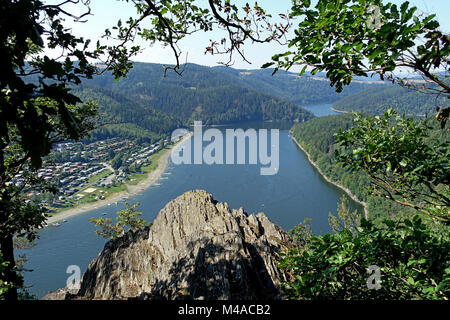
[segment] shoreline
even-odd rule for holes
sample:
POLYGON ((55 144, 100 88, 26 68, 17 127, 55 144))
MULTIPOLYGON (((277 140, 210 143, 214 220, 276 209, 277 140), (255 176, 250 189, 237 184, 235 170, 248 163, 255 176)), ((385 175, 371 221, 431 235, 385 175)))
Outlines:
POLYGON ((300 149, 304 152, 307 157, 307 158, 310 163, 326 181, 334 185, 342 190, 354 201, 358 203, 363 206, 364 210, 364 215, 367 220, 368 216, 367 203, 358 199, 349 189, 343 186, 339 183, 332 180, 325 175, 316 163, 312 160, 310 155, 302 145, 296 140, 291 131, 290 134, 292 139, 300 149))
POLYGON ((135 185, 131 185, 125 184, 127 189, 126 191, 121 191, 113 194, 104 200, 100 200, 93 203, 82 204, 78 206, 61 212, 47 218, 46 222, 47 226, 68 219, 77 215, 104 207, 125 199, 139 194, 158 182, 164 172, 165 172, 169 162, 169 158, 173 148, 184 142, 186 139, 190 138, 192 133, 189 133, 162 154, 158 160, 158 165, 156 169, 148 173, 146 178, 135 185))
POLYGON ((349 111, 335 109, 334 107, 331 107, 329 108, 335 112, 340 113, 345 113, 343 114, 350 113, 349 111))

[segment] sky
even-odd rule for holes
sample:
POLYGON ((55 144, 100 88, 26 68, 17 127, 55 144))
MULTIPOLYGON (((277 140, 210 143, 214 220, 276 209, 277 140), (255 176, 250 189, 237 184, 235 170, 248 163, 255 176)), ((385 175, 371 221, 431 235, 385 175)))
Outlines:
MULTIPOLYGON (((68 18, 67 23, 71 26, 74 34, 83 36, 92 39, 94 44, 100 38, 106 28, 111 28, 120 19, 125 22, 131 16, 136 17, 135 10, 131 2, 120 0, 92 0, 90 5, 92 14, 85 23, 72 23, 68 18)), ((228 56, 204 55, 205 47, 209 45, 209 39, 219 40, 224 34, 219 31, 207 32, 200 32, 190 36, 180 42, 180 47, 183 53, 181 61, 210 66, 218 65, 220 61, 224 62, 228 61, 228 56)), ((274 54, 284 52, 286 48, 276 43, 256 44, 249 43, 243 47, 245 55, 250 64, 235 56, 233 67, 241 69, 257 69, 270 60, 274 54)), ((418 7, 419 11, 430 14, 435 13, 443 31, 450 32, 450 0, 409 0, 410 4, 418 7)), ((151 46, 147 43, 141 41, 137 43, 146 49, 131 60, 135 61, 171 64, 175 62, 172 51, 157 44, 151 46)), ((280 13, 286 13, 291 7, 291 0, 259 0, 258 4, 275 17, 280 13)), ((80 7, 69 7, 71 13, 76 14, 80 7)), ((207 0, 198 0, 199 6, 207 6, 207 0)), ((400 5, 405 0, 391 0, 390 2, 400 5)), ((247 1, 238 0, 233 2, 244 6, 247 1)), ((60 3, 56 0, 47 0, 46 3, 60 3)), ((254 1, 248 1, 251 6, 254 1)))

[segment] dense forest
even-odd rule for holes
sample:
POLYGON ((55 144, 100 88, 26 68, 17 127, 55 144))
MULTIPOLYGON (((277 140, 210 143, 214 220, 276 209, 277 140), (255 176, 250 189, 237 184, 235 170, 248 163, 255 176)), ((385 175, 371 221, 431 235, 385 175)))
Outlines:
POLYGON ((302 122, 315 117, 300 106, 314 104, 335 102, 343 97, 356 95, 360 92, 380 85, 362 81, 356 82, 347 87, 339 94, 329 85, 329 81, 319 74, 314 77, 310 75, 302 77, 290 72, 278 72, 273 75, 273 70, 244 70, 222 67, 209 67, 192 64, 186 64, 181 75, 165 69, 162 64, 142 63, 136 62, 126 78, 116 81, 108 72, 91 80, 86 80, 74 88, 74 93, 84 101, 91 99, 99 103, 101 124, 107 124, 90 134, 95 138, 111 137, 118 135, 130 138, 153 140, 168 134, 174 129, 181 126, 189 126, 195 120, 201 120, 206 124, 219 124, 248 121, 289 120, 302 122))
POLYGON ((450 103, 445 96, 432 95, 396 85, 387 84, 380 87, 369 88, 356 94, 348 96, 334 103, 333 107, 338 110, 347 111, 353 110, 369 114, 383 114, 390 107, 399 111, 400 115, 404 113, 408 116, 418 117, 422 117, 431 113, 435 112, 436 106, 449 106, 450 103))
POLYGON ((209 67, 189 63, 183 66, 183 73, 179 75, 171 70, 164 71, 164 66, 160 64, 135 62, 127 77, 121 79, 116 83, 113 78, 106 73, 101 76, 85 82, 86 83, 120 92, 125 95, 145 100, 164 94, 157 91, 168 88, 184 94, 183 89, 198 90, 234 86, 244 88, 291 101, 301 106, 319 103, 331 103, 371 87, 381 86, 367 81, 361 81, 350 84, 341 93, 337 93, 330 85, 329 81, 320 72, 314 76, 309 74, 299 77, 297 73, 279 71, 273 75, 273 69, 244 70, 221 66, 215 67, 209 67))
MULTIPOLYGON (((169 71, 165 74, 162 64, 136 63, 128 76, 116 82, 108 73, 90 80, 85 80, 81 85, 74 87, 74 93, 84 101, 92 100, 98 103, 99 109, 100 128, 91 133, 91 137, 98 138, 112 137, 119 135, 124 137, 151 140, 169 134, 176 128, 190 125, 196 120, 200 120, 207 124, 218 124, 253 121, 288 120, 302 122, 314 117, 312 113, 302 108, 294 102, 305 101, 312 103, 328 102, 336 99, 336 95, 326 81, 301 80, 290 75, 274 76, 283 79, 279 84, 268 70, 247 73, 229 68, 213 68, 188 64, 182 76, 169 71), (311 90, 317 93, 311 96, 311 90)), ((364 85, 357 85, 352 92, 363 89, 364 85)))
MULTIPOLYGON (((354 116, 350 114, 341 114, 339 115, 332 115, 313 119, 307 122, 296 124, 292 129, 292 135, 310 155, 312 159, 322 171, 326 175, 332 180, 339 183, 350 190, 358 199, 367 203, 367 207, 370 219, 375 220, 390 218, 397 218, 404 213, 411 212, 411 210, 392 202, 370 194, 368 189, 371 185, 370 180, 363 172, 353 172, 346 168, 336 162, 335 151, 337 147, 336 143, 335 134, 341 129, 344 131, 353 126, 353 120, 354 116)), ((450 133, 440 129, 435 121, 428 120, 428 125, 433 127, 427 140, 431 146, 437 141, 448 141, 450 133)))
POLYGON ((151 142, 152 143, 170 134, 171 131, 181 126, 181 121, 175 117, 125 97, 118 92, 114 92, 108 89, 97 87, 76 87, 74 93, 84 101, 92 100, 99 104, 97 124, 98 128, 90 133, 91 139, 105 139, 119 136, 119 137, 151 142))
MULTIPOLYGON (((347 188, 361 201, 368 202, 368 196, 365 189, 369 186, 369 179, 362 173, 358 173, 352 172, 335 163, 334 152, 336 147, 334 134, 340 129, 345 130, 352 126, 352 116, 347 113, 342 115, 333 115, 317 118, 306 123, 295 125, 292 129, 292 134, 295 139, 309 154, 312 161, 314 161, 326 176, 347 188)), ((372 218, 375 214, 372 206, 368 209, 372 218)))
POLYGON ((234 77, 236 81, 240 81, 252 89, 287 99, 302 106, 324 103, 332 103, 341 99, 347 96, 352 95, 372 87, 378 87, 382 84, 374 84, 367 81, 358 80, 346 87, 341 93, 337 93, 335 89, 333 89, 323 73, 319 73, 313 76, 309 73, 305 73, 301 78, 297 73, 279 71, 273 74, 273 69, 247 70, 242 70, 223 67, 216 67, 215 69, 234 77))
POLYGON ((165 77, 163 65, 144 63, 135 63, 127 78, 121 79, 116 83, 112 77, 106 74, 84 83, 84 88, 97 87, 109 89, 113 93, 117 93, 143 106, 164 112, 179 120, 185 125, 191 124, 193 120, 201 120, 207 124, 219 124, 244 121, 287 120, 295 120, 304 121, 314 117, 311 113, 290 101, 274 95, 264 89, 254 90, 243 82, 218 69, 188 64, 183 74, 179 75, 168 70, 165 77))

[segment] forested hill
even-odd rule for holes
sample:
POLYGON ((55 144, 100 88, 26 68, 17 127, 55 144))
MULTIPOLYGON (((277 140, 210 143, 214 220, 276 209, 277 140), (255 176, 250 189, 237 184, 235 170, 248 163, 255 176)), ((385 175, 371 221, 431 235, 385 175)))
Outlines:
POLYGON ((341 98, 374 86, 375 85, 361 82, 352 84, 339 94, 329 84, 324 78, 308 76, 300 77, 293 73, 281 72, 272 75, 272 70, 240 70, 227 67, 209 67, 192 64, 187 64, 181 76, 168 69, 165 75, 163 64, 141 63, 136 62, 127 77, 115 82, 112 76, 108 74, 96 77, 92 80, 84 82, 83 85, 105 88, 122 95, 127 98, 178 117, 184 121, 201 116, 205 122, 218 123, 247 120, 259 120, 308 119, 311 115, 298 107, 310 104, 323 103, 331 103, 341 98))
POLYGON ((338 110, 347 111, 353 110, 369 114, 383 114, 390 107, 399 111, 399 115, 404 113, 408 116, 417 117, 422 117, 435 111, 436 106, 450 106, 449 99, 435 95, 427 94, 395 85, 386 85, 384 86, 370 88, 352 95, 345 97, 339 101, 335 102, 333 107, 338 110))
POLYGON ((105 139, 119 136, 123 138, 135 139, 145 141, 155 142, 168 135, 174 130, 182 126, 182 122, 176 117, 164 112, 159 111, 137 101, 132 100, 118 93, 105 88, 91 86, 80 86, 75 88, 73 92, 83 101, 92 100, 97 102, 99 106, 98 120, 100 127, 91 133, 92 138, 97 139, 105 139))
POLYGON ((99 102, 101 119, 105 122, 114 123, 94 132, 95 135, 105 136, 124 135, 128 137, 143 138, 152 140, 164 134, 169 134, 176 127, 191 125, 194 120, 201 120, 206 124, 219 124, 249 121, 288 120, 303 122, 314 117, 311 113, 300 106, 304 105, 333 102, 344 96, 360 92, 375 85, 362 82, 357 83, 345 88, 341 94, 337 94, 327 81, 319 76, 306 76, 300 77, 293 73, 281 72, 272 75, 272 70, 241 70, 225 67, 209 67, 192 64, 187 64, 181 76, 170 70, 165 74, 163 64, 135 63, 128 76, 116 82, 111 74, 106 73, 91 80, 86 80, 74 90, 84 101, 91 99, 99 102))
POLYGON ((334 159, 335 145, 335 139, 334 135, 339 129, 346 130, 353 125, 353 116, 349 114, 343 114, 341 115, 333 115, 321 117, 312 120, 305 123, 295 125, 292 129, 292 135, 310 155, 312 159, 330 179, 339 183, 351 190, 354 195, 363 201, 367 201, 367 195, 363 189, 368 185, 368 181, 365 177, 351 173, 347 170, 336 164, 334 159))
MULTIPOLYGON (((310 155, 312 160, 316 163, 323 173, 332 180, 347 188, 359 199, 366 202, 370 219, 379 219, 392 218, 410 210, 391 201, 372 195, 367 188, 371 185, 369 177, 364 172, 351 172, 346 168, 336 162, 335 155, 335 151, 337 147, 335 143, 335 133, 339 132, 339 129, 346 130, 354 125, 353 120, 354 116, 350 114, 339 114, 315 118, 304 123, 296 124, 292 129, 292 135, 310 155)), ((437 121, 431 120, 418 119, 414 121, 427 121, 427 124, 433 129, 428 132, 428 137, 426 142, 432 149, 438 143, 449 140, 450 133, 446 130, 441 130, 437 121)))
POLYGON ((169 134, 176 127, 191 125, 194 120, 201 120, 206 124, 220 124, 247 121, 287 120, 302 122, 313 118, 313 114, 287 99, 272 94, 263 88, 259 90, 252 89, 246 82, 220 69, 188 64, 182 76, 168 70, 166 78, 161 64, 136 63, 127 77, 116 82, 110 74, 104 74, 93 79, 84 81, 81 85, 74 88, 74 92, 85 101, 89 99, 99 102, 101 119, 115 124, 102 129, 102 134, 113 135, 113 133, 132 133, 132 128, 137 129, 138 137, 149 137, 154 133, 159 134, 169 134))
POLYGON ((279 71, 273 75, 273 69, 241 70, 220 66, 213 69, 219 70, 223 73, 233 77, 234 79, 255 90, 264 92, 287 99, 302 106, 315 104, 336 102, 344 97, 358 93, 369 88, 383 86, 377 81, 369 81, 368 78, 359 78, 355 80, 349 86, 345 86, 341 93, 337 93, 334 87, 331 87, 329 82, 323 74, 318 74, 314 76, 306 72, 303 76, 291 72, 279 71))
POLYGON ((366 191, 370 184, 370 180, 364 173, 352 172, 345 168, 341 165, 336 163, 334 153, 336 148, 334 135, 340 129, 345 130, 353 126, 353 116, 349 114, 342 114, 316 118, 304 123, 299 123, 292 128, 292 135, 310 155, 312 160, 316 163, 323 173, 332 180, 347 188, 359 199, 367 203, 367 207, 370 219, 384 219, 396 214, 400 210, 399 206, 392 202, 371 195, 366 191))
POLYGON ((169 70, 164 78, 164 66, 160 64, 135 62, 126 79, 121 79, 116 83, 111 75, 103 75, 88 82, 97 86, 109 88, 113 90, 132 89, 134 94, 142 94, 142 90, 153 95, 158 88, 184 89, 199 90, 217 88, 224 86, 232 86, 244 88, 291 101, 301 106, 319 103, 332 103, 346 96, 351 95, 371 87, 380 86, 369 82, 355 80, 350 86, 346 86, 342 93, 336 93, 335 88, 331 87, 329 81, 321 75, 312 76, 306 73, 301 77, 294 73, 279 71, 273 75, 273 69, 244 70, 221 66, 215 67, 210 67, 193 64, 183 65, 184 71, 181 76, 169 70))

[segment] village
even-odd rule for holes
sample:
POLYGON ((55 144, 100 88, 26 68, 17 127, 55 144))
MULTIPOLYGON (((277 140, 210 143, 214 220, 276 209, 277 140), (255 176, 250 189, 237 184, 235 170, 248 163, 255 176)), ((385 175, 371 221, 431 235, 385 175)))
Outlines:
POLYGON ((142 168, 151 164, 150 157, 159 151, 169 140, 165 140, 150 144, 139 144, 127 139, 114 138, 90 143, 74 142, 67 142, 56 144, 52 152, 43 164, 42 168, 32 173, 22 170, 17 174, 12 182, 17 187, 24 187, 30 174, 57 189, 57 193, 33 190, 27 190, 27 184, 24 188, 25 203, 37 203, 46 207, 50 213, 73 207, 80 204, 103 200, 110 194, 126 189, 125 183, 133 183, 133 177, 146 174, 142 168))

